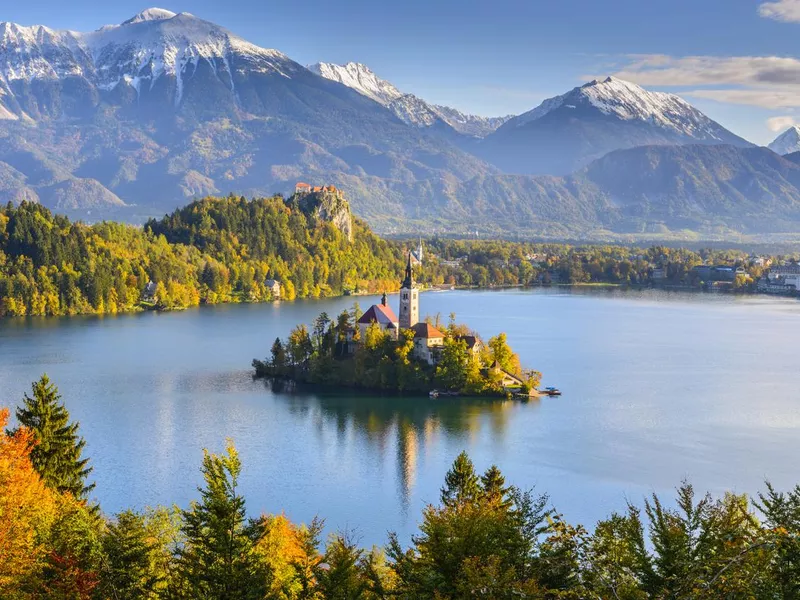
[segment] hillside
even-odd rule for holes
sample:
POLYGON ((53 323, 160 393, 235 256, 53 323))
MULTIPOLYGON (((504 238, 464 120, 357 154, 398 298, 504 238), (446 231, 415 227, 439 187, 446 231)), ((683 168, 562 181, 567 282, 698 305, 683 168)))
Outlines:
POLYGON ((348 204, 341 201, 333 212, 323 198, 285 201, 279 197, 251 200, 233 197, 198 201, 141 228, 110 222, 89 226, 57 216, 39 204, 25 202, 16 207, 0 207, 0 316, 98 314, 136 310, 149 306, 143 299, 160 308, 183 308, 201 303, 256 302, 274 299, 266 279, 279 280, 283 298, 338 295, 347 289, 390 290, 397 287, 402 264, 399 247, 375 236, 360 220, 351 218, 348 204), (151 280, 157 289, 147 298, 143 291, 151 280))
MULTIPOLYGON (((735 233, 759 235, 800 230, 800 165, 765 148, 744 148, 726 145, 697 145, 675 146, 657 145, 614 151, 567 177, 502 175, 477 178, 460 186, 457 193, 489 222, 499 223, 508 232, 524 228, 557 237, 598 239, 625 233, 648 235, 691 230, 712 239, 729 237, 735 233), (504 197, 508 203, 501 206, 489 199, 504 197), (515 221, 507 220, 506 214, 515 214, 515 221)), ((486 228, 476 220, 473 227, 486 228)))

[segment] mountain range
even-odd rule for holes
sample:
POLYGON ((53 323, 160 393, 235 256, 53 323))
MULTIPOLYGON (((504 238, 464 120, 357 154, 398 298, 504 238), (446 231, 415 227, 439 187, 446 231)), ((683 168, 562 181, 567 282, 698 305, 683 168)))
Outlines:
POLYGON ((747 143, 675 95, 653 92, 615 78, 591 81, 516 117, 483 118, 432 103, 401 91, 360 63, 319 63, 306 68, 279 51, 256 46, 217 25, 190 14, 150 8, 121 23, 85 33, 0 22, 0 198, 13 201, 30 200, 88 219, 111 217, 133 220, 160 214, 197 196, 231 193, 257 195, 292 191, 297 180, 343 188, 356 213, 384 232, 481 230, 498 234, 589 237, 613 232, 658 233, 688 229, 720 235, 730 232, 800 231, 800 169, 794 159, 747 143))

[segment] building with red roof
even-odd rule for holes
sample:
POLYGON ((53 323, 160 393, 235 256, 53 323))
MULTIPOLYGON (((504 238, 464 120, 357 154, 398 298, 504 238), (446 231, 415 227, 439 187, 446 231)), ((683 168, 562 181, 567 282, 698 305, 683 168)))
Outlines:
POLYGON ((366 331, 372 323, 376 323, 380 327, 388 332, 395 341, 398 337, 399 325, 399 321, 392 309, 388 305, 386 296, 384 293, 381 303, 372 306, 358 319, 357 323, 362 340, 365 340, 366 331))

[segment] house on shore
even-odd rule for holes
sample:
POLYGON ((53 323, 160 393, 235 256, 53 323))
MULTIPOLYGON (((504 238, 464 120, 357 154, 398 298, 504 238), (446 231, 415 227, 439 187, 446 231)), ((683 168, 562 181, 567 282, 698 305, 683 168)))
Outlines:
POLYGON ((463 341, 466 343, 467 349, 471 354, 475 355, 479 355, 481 351, 483 346, 480 340, 477 336, 473 335, 461 335, 456 338, 457 341, 463 341))
POLYGON ((156 296, 157 284, 150 280, 145 286, 142 292, 141 297, 141 301, 149 303, 154 303, 158 300, 156 296))
POLYGON ((516 390, 520 389, 525 385, 524 381, 515 375, 501 368, 498 362, 496 360, 487 370, 487 374, 490 374, 495 377, 498 377, 502 386, 506 390, 516 390))
POLYGON ((281 286, 279 281, 274 279, 266 279, 264 284, 267 290, 270 291, 273 300, 279 300, 281 296, 281 286))

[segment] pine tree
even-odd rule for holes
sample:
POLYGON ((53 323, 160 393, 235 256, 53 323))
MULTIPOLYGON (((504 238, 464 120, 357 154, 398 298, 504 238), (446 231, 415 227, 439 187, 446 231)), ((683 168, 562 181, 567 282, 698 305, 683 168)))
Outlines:
POLYGON ((186 540, 180 556, 180 569, 188 598, 228 600, 260 597, 261 586, 254 572, 253 541, 254 534, 245 522, 245 500, 238 492, 238 480, 241 470, 241 463, 235 448, 229 444, 225 455, 214 455, 205 450, 202 469, 205 481, 205 488, 198 488, 201 494, 201 502, 193 502, 189 510, 183 511, 184 524, 182 530, 186 540))
POLYGON ((59 492, 68 492, 78 499, 85 500, 95 484, 86 485, 86 478, 93 469, 88 466, 88 458, 80 458, 86 441, 78 435, 79 422, 70 422, 68 411, 63 403, 56 387, 45 373, 40 380, 32 385, 33 396, 24 395, 24 405, 16 410, 16 416, 19 424, 33 432, 35 443, 31 451, 31 462, 48 487, 59 492))
POLYGON ((363 552, 346 533, 334 535, 329 541, 324 558, 327 568, 320 571, 319 580, 319 587, 325 600, 358 600, 366 597, 367 583, 363 576, 360 564, 363 557, 363 552))
POLYGON ((504 498, 508 490, 505 486, 505 479, 498 467, 496 465, 492 465, 481 478, 482 485, 485 496, 489 501, 499 503, 504 502, 504 498))
POLYGON ((441 491, 441 500, 443 505, 447 506, 451 506, 465 502, 476 500, 481 493, 481 486, 473 464, 466 452, 461 452, 455 460, 451 468, 447 473, 445 477, 445 485, 441 491))
POLYGON ((153 594, 160 582, 159 577, 152 567, 153 555, 156 551, 156 543, 146 526, 144 516, 131 511, 125 511, 117 515, 116 522, 109 523, 103 537, 103 548, 106 560, 102 574, 102 584, 108 595, 113 598, 123 599, 146 598, 153 594))

